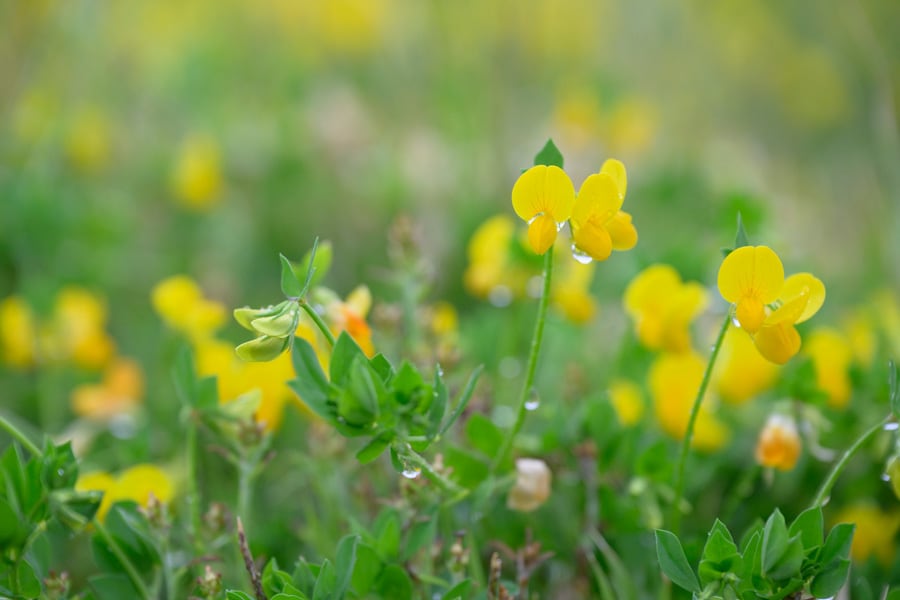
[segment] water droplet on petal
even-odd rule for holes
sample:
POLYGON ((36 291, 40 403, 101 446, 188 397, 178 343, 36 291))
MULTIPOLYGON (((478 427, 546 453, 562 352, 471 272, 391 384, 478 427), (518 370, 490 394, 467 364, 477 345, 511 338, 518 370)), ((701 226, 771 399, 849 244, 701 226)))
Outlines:
POLYGON ((737 328, 741 328, 741 325, 736 316, 733 316, 732 319, 732 324, 737 328))
POLYGON ((418 477, 421 473, 421 469, 414 467, 407 467, 402 471, 401 475, 408 479, 414 479, 418 477))
POLYGON ((581 264, 590 264, 594 259, 588 254, 584 252, 579 249, 573 244, 571 248, 572 255, 575 260, 581 264))

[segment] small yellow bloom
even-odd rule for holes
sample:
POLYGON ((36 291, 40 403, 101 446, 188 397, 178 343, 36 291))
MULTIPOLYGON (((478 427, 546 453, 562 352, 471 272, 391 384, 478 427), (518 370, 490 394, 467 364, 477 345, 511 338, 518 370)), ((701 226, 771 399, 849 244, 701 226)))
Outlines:
POLYGON ((199 211, 206 211, 218 203, 221 198, 223 184, 221 172, 219 148, 210 138, 195 137, 187 140, 181 148, 172 177, 172 185, 177 200, 188 209, 199 211))
POLYGON ((779 369, 777 365, 762 357, 756 348, 751 338, 737 328, 730 328, 726 333, 713 374, 714 387, 724 402, 736 405, 744 403, 772 387, 776 380, 779 369))
MULTIPOLYGON (((570 259, 559 261, 558 265, 557 276, 552 287, 550 301, 554 308, 563 314, 566 318, 574 323, 585 323, 594 317, 598 309, 596 301, 590 293, 590 287, 593 277, 595 268, 595 264, 583 264, 570 259)), ((559 255, 563 255, 562 251, 559 255)))
POLYGON ((736 305, 735 315, 742 329, 754 335, 761 328, 766 316, 765 306, 776 301, 784 284, 784 271, 782 263, 776 253, 766 246, 745 246, 736 249, 725 258, 718 273, 718 287, 724 299, 736 305))
MULTIPOLYGON (((676 439, 682 439, 686 433, 691 409, 702 379, 705 368, 704 360, 695 351, 677 354, 661 354, 652 364, 648 377, 650 390, 657 419, 665 432, 676 439)), ((722 447, 728 440, 730 433, 728 429, 712 412, 705 397, 695 424, 692 447, 701 451, 712 452, 722 447)))
POLYGON ((155 286, 151 293, 151 297, 154 308, 168 326, 194 340, 208 337, 224 323, 226 318, 225 307, 219 303, 205 298, 201 289, 191 278, 183 275, 176 275, 163 280, 155 286))
POLYGON ((141 402, 144 392, 144 380, 141 368, 135 361, 125 358, 118 358, 107 367, 102 384, 87 384, 79 386, 72 392, 71 403, 73 411, 78 415, 87 419, 103 421, 124 413, 133 411, 141 402))
POLYGON ((516 460, 516 471, 517 479, 507 498, 507 505, 510 509, 522 512, 529 512, 535 510, 545 503, 549 497, 551 489, 551 471, 545 462, 539 459, 522 458, 516 460))
POLYGON ((104 495, 96 517, 99 521, 103 521, 109 509, 115 502, 130 500, 135 502, 142 506, 147 508, 151 495, 164 504, 171 502, 175 493, 175 487, 171 478, 163 469, 151 464, 138 464, 124 471, 116 477, 104 472, 94 472, 85 474, 79 477, 75 487, 78 491, 102 491, 104 495))
POLYGON ((524 172, 515 183, 512 192, 512 201, 515 213, 529 224, 528 233, 529 244, 535 253, 544 255, 550 248, 556 239, 559 226, 571 217, 575 200, 574 186, 566 173, 557 166, 537 165, 524 172))
POLYGON ((851 548, 851 558, 858 563, 864 563, 870 556, 874 556, 885 568, 892 563, 896 552, 895 536, 900 526, 900 515, 895 512, 885 512, 873 504, 861 502, 847 507, 840 511, 834 520, 835 523, 851 523, 856 525, 851 548))
POLYGON ((624 426, 630 426, 639 422, 644 414, 644 404, 640 388, 637 384, 631 381, 623 379, 616 379, 611 383, 608 391, 610 400, 620 422, 624 426))
POLYGON ((33 366, 36 362, 36 353, 37 333, 34 315, 29 305, 19 296, 9 296, 0 303, 0 355, 7 364, 15 368, 24 369, 33 366))
POLYGON ((785 282, 778 302, 780 306, 765 318, 762 326, 754 337, 755 345, 764 358, 778 364, 784 364, 799 351, 801 343, 800 337, 794 325, 806 321, 816 313, 825 301, 825 287, 821 281, 808 273, 800 273, 791 276, 785 282))
POLYGON ((66 152, 71 163, 78 169, 86 173, 91 173, 99 171, 108 163, 111 152, 111 135, 109 123, 100 111, 94 109, 90 109, 79 112, 66 135, 66 152))
POLYGON ((801 452, 801 442, 794 419, 783 415, 773 414, 768 419, 760 434, 757 444, 755 454, 757 462, 764 467, 776 468, 783 471, 788 471, 794 468, 801 452))
POLYGON ((671 352, 684 352, 691 349, 691 341, 689 327, 692 320, 705 308, 707 300, 705 290, 700 284, 693 282, 682 282, 679 273, 670 265, 658 264, 646 268, 634 278, 625 290, 624 299, 625 310, 634 321, 638 338, 643 345, 652 350, 663 350, 671 352))
POLYGON ((49 360, 60 361, 70 360, 80 367, 93 370, 101 368, 114 356, 115 344, 111 337, 103 330, 108 316, 106 305, 101 297, 79 287, 71 286, 61 290, 56 299, 53 320, 46 328, 42 337, 43 345, 42 356, 46 356, 49 360))
POLYGON ((469 263, 464 274, 464 284, 468 292, 477 297, 485 299, 507 297, 509 302, 524 295, 530 273, 511 259, 510 252, 511 245, 518 242, 515 238, 515 223, 512 218, 506 215, 498 215, 488 219, 478 227, 471 237, 467 249, 469 263))
POLYGON ((815 330, 809 335, 804 346, 804 353, 812 359, 816 375, 817 387, 827 393, 829 405, 835 408, 844 408, 850 399, 852 387, 849 375, 849 369, 852 359, 852 354, 848 340, 841 333, 834 329, 824 327, 815 330))
POLYGON ((627 178, 624 165, 618 160, 610 159, 604 163, 599 173, 590 175, 581 186, 572 211, 572 220, 573 236, 576 249, 599 261, 606 260, 613 250, 629 250, 637 244, 637 234, 630 215, 620 210, 624 200, 627 187, 627 178))

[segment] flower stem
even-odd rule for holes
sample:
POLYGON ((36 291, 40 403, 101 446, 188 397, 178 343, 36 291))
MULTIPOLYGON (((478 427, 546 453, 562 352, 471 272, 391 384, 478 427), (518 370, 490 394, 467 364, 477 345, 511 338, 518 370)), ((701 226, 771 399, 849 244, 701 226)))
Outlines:
POLYGON ((0 414, 0 426, 13 438, 17 441, 34 456, 41 456, 42 452, 22 431, 9 420, 4 415, 0 414))
POLYGON ((514 439, 522 427, 527 410, 526 405, 532 392, 535 374, 542 341, 551 288, 553 257, 553 246, 544 254, 543 277, 543 285, 534 329, 532 338, 525 379, 520 396, 516 418, 514 424, 505 437, 492 465, 491 471, 493 472, 506 461, 511 450, 514 439))
POLYGON ((454 495, 450 500, 453 504, 469 492, 461 487, 440 473, 436 471, 426 459, 411 449, 408 448, 403 451, 403 457, 409 465, 414 466, 420 469, 428 479, 436 483, 439 487, 454 495))
POLYGON ((142 579, 134 566, 119 546, 106 529, 104 524, 98 520, 94 520, 94 526, 97 532, 107 545, 112 553, 120 563, 126 574, 138 593, 139 597, 145 600, 151 600, 151 595, 142 579))
POLYGON ((680 517, 680 507, 683 495, 685 470, 687 457, 693 437, 696 422, 711 376, 716 360, 732 318, 729 310, 725 317, 716 340, 690 413, 688 424, 682 441, 674 486, 674 498, 671 506, 670 517, 672 532, 678 533, 680 517))
POLYGON ((192 540, 195 550, 199 553, 201 549, 201 505, 197 479, 198 474, 197 463, 197 425, 194 413, 188 417, 188 427, 186 445, 187 479, 187 501, 189 508, 192 540))
POLYGON ((839 460, 833 467, 828 476, 822 484, 816 496, 811 505, 811 508, 824 505, 825 502, 838 478, 850 460, 863 445, 867 442, 890 421, 892 417, 888 415, 865 432, 847 449, 839 460))
POLYGON ((333 348, 335 344, 335 337, 321 317, 317 312, 314 307, 309 304, 305 299, 299 301, 300 307, 308 314, 333 348))

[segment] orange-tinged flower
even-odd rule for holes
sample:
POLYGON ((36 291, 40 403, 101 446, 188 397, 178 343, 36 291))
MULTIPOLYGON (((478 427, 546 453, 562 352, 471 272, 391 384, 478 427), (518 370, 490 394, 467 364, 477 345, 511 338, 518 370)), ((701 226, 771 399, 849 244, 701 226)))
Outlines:
MULTIPOLYGON (((702 379, 706 364, 701 357, 694 352, 676 354, 661 354, 654 362, 648 375, 650 392, 653 399, 655 414, 664 432, 677 439, 682 439, 686 433, 691 409, 702 379)), ((728 428, 713 414, 705 398, 696 420, 692 444, 695 449, 710 452, 719 449, 726 443, 730 434, 728 428)))
POLYGON ((859 502, 841 510, 833 521, 837 523, 851 523, 856 526, 851 547, 851 558, 858 563, 863 563, 872 555, 884 566, 887 567, 892 563, 896 552, 895 536, 900 526, 900 515, 896 512, 887 512, 872 504, 865 502, 859 502))
POLYGON ((611 159, 605 162, 599 173, 590 175, 581 186, 572 211, 571 219, 575 249, 599 261, 606 260, 613 250, 629 250, 637 244, 637 234, 630 215, 620 210, 624 200, 627 187, 627 178, 624 165, 619 161, 611 159))
POLYGON ((784 471, 788 471, 794 468, 801 452, 801 441, 794 420, 784 415, 773 414, 768 419, 758 438, 755 454, 757 462, 764 467, 775 468, 784 471))
POLYGON ((816 376, 817 387, 827 394, 829 405, 835 408, 841 408, 845 407, 851 396, 852 387, 849 375, 849 369, 852 359, 852 354, 848 340, 841 333, 834 329, 824 327, 815 330, 808 336, 804 349, 804 354, 812 358, 816 376))
POLYGON ((750 334, 754 334, 761 328, 766 316, 765 306, 777 300, 784 283, 784 271, 782 263, 776 253, 766 246, 745 246, 736 249, 725 257, 718 274, 718 287, 724 299, 736 305, 735 315, 741 327, 750 334))
POLYGON ((71 399, 72 409, 77 415, 93 420, 107 420, 118 415, 133 411, 141 402, 144 391, 144 380, 141 368, 135 361, 125 358, 117 358, 107 367, 101 384, 88 384, 79 386, 73 391, 71 399))
POLYGON ((779 366, 761 356, 750 337, 738 329, 730 328, 726 333, 713 374, 714 387, 722 400, 731 404, 741 404, 753 398, 772 387, 778 375, 779 366))
POLYGON ((707 301, 705 291, 700 284, 693 282, 682 282, 679 273, 670 265, 658 264, 646 268, 634 278, 625 290, 624 299, 625 310, 634 321, 638 338, 643 345, 652 350, 663 350, 673 352, 684 352, 690 350, 691 344, 689 328, 690 323, 705 307, 707 301))
POLYGON ((115 343, 104 329, 107 317, 107 309, 104 300, 99 296, 79 287, 71 286, 62 289, 57 295, 52 322, 47 324, 41 336, 42 348, 42 355, 52 361, 65 361, 70 360, 80 367, 88 369, 100 369, 114 356, 115 343))
POLYGON ((535 253, 544 255, 550 248, 556 239, 559 226, 570 218, 575 202, 574 186, 565 171, 555 166, 537 165, 523 172, 514 185, 512 192, 512 201, 515 213, 529 224, 528 233, 529 244, 535 253))

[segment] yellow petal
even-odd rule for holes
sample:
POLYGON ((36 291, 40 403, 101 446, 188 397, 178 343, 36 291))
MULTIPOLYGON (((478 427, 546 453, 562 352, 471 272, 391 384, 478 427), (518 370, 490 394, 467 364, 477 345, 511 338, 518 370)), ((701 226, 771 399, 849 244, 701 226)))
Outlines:
POLYGON ((552 217, 547 215, 542 215, 535 218, 530 224, 528 230, 528 239, 531 247, 535 253, 541 255, 547 252, 554 242, 557 235, 557 230, 556 223, 552 217))
POLYGON ((638 234, 632 222, 631 215, 619 210, 616 214, 606 225, 608 231, 612 240, 613 249, 620 251, 628 250, 632 248, 636 245, 638 238, 638 234))
POLYGON ((151 494, 155 496, 160 502, 167 503, 171 501, 174 495, 174 486, 168 474, 160 468, 151 464, 138 464, 126 470, 117 478, 116 483, 110 494, 114 500, 133 500, 143 506, 147 506, 151 494))
POLYGON ((615 182, 611 176, 605 173, 590 175, 583 183, 579 191, 572 214, 572 221, 578 226, 584 225, 590 220, 597 220, 601 225, 613 218, 622 206, 622 200, 615 182))
POLYGON ((736 307, 735 316, 740 324, 741 328, 751 334, 756 333, 762 326, 766 319, 765 309, 763 304, 756 297, 747 297, 739 300, 736 307))
POLYGON ((799 351, 801 344, 801 339, 797 331, 792 324, 783 322, 775 325, 764 327, 755 335, 754 342, 761 355, 768 360, 777 364, 784 364, 799 351))
POLYGON ((616 184, 620 195, 623 199, 626 195, 627 187, 627 179, 625 166, 621 161, 614 159, 609 159, 604 162, 600 171, 602 173, 608 174, 616 184))
POLYGON ((721 294, 727 301, 737 304, 742 298, 753 297, 765 304, 775 301, 778 297, 784 283, 784 272, 782 262, 774 251, 764 246, 751 247, 747 246, 734 250, 724 259, 718 274, 718 286, 721 294))
POLYGON ((601 226, 597 226, 592 222, 588 222, 582 226, 574 228, 574 239, 576 247, 590 256, 595 260, 600 261, 606 260, 610 256, 613 247, 611 238, 607 230, 601 226))
POLYGON ((555 166, 538 165, 529 169, 522 174, 515 183, 512 192, 512 202, 516 214, 525 221, 529 221, 534 217, 543 213, 552 217, 554 221, 562 223, 570 218, 575 200, 574 186, 566 173, 561 169, 555 166))
POLYGON ((790 299, 798 296, 806 290, 808 297, 808 302, 804 309, 795 322, 801 323, 807 320, 817 313, 825 301, 826 291, 823 282, 814 276, 808 273, 797 273, 787 278, 784 283, 781 294, 782 299, 787 303, 790 299))
POLYGON ((800 316, 804 313, 809 301, 809 291, 805 289, 801 294, 791 299, 769 315, 765 320, 765 325, 768 326, 781 323, 790 324, 795 324, 800 316))
POLYGON ((677 271, 669 265, 663 264, 655 264, 644 269, 630 282, 625 291, 623 301, 626 312, 633 316, 637 316, 648 309, 652 310, 660 304, 659 300, 670 292, 678 288, 681 283, 681 279, 677 271))

